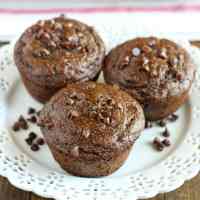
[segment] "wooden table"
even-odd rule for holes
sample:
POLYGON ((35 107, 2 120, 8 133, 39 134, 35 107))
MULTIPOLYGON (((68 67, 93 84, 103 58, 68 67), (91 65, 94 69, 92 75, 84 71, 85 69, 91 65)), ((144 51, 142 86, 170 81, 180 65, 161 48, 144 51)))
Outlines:
MULTIPOLYGON (((185 183, 182 187, 177 190, 176 191, 165 194, 161 194, 154 198, 148 199, 151 200, 200 200, 200 175, 199 175, 192 180, 185 183)), ((20 190, 15 188, 16 187, 11 186, 5 178, 0 177, 0 200, 46 200, 33 194, 28 192, 24 192, 20 190)))
MULTIPOLYGON (((155 197, 148 200, 200 200, 200 175, 199 175, 193 179, 192 180, 187 182, 180 188, 173 192, 158 195, 155 197)), ((0 200, 44 200, 46 199, 37 196, 29 192, 25 192, 18 189, 17 189, 10 184, 5 178, 1 177, 0 178, 0 200)), ((200 48, 200 41, 192 41, 192 44, 200 48)), ((5 45, 0 42, 0 46, 5 45)))

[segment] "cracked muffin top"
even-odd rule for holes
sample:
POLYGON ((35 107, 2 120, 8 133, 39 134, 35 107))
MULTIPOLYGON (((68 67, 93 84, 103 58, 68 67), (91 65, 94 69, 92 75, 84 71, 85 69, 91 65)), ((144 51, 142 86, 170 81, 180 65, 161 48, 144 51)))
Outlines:
POLYGON ((40 114, 40 123, 41 129, 45 137, 46 141, 58 149, 67 153, 78 153, 84 156, 92 156, 93 160, 100 152, 106 156, 108 152, 116 149, 120 151, 129 148, 137 138, 144 127, 144 113, 139 103, 126 93, 122 91, 116 86, 112 86, 100 83, 89 82, 85 82, 81 84, 70 84, 59 92, 45 105, 40 114))
POLYGON ((84 81, 93 79, 100 71, 103 58, 105 54, 105 48, 103 42, 98 34, 94 30, 93 28, 85 24, 75 20, 61 16, 48 20, 41 20, 27 29, 22 35, 15 45, 15 51, 14 55, 16 64, 21 72, 26 75, 28 79, 44 85, 60 87, 65 83, 79 81, 84 81))
POLYGON ((106 82, 119 85, 122 88, 128 91, 132 95, 141 103, 147 102, 148 100, 166 98, 170 96, 174 96, 179 95, 186 91, 190 87, 194 77, 195 68, 193 63, 189 55, 186 50, 177 44, 172 41, 165 39, 161 39, 154 37, 149 37, 145 38, 137 38, 126 42, 122 44, 111 50, 105 60, 105 64, 103 69, 106 82))

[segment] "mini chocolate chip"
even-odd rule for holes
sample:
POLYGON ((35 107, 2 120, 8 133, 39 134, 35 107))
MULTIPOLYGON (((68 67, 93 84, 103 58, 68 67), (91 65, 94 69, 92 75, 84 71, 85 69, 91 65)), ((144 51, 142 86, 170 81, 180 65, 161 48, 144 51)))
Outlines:
POLYGON ((142 51, 145 53, 150 53, 152 50, 152 48, 146 45, 142 47, 142 51))
POLYGON ((162 136, 166 137, 170 137, 170 133, 168 129, 166 127, 164 131, 162 134, 162 136))
POLYGON ((156 40, 155 39, 151 39, 148 41, 148 45, 151 47, 156 45, 156 40))
POLYGON ((162 48, 157 52, 159 53, 159 57, 166 59, 167 57, 167 49, 163 48, 162 48))
POLYGON ((118 125, 118 121, 115 119, 111 119, 111 125, 113 128, 117 126, 118 125))
POLYGON ((28 120, 28 121, 32 123, 36 123, 37 121, 37 120, 36 116, 32 116, 26 120, 28 120))
POLYGON ((170 140, 166 139, 165 138, 162 142, 163 145, 167 147, 171 146, 171 144, 170 140))
POLYGON ((82 133, 85 138, 88 138, 90 135, 90 131, 88 129, 84 129, 83 128, 82 133))
POLYGON ((128 57, 127 55, 121 63, 120 62, 119 69, 123 69, 129 64, 130 60, 129 55, 128 57))
POLYGON ((176 67, 178 63, 178 60, 176 56, 172 56, 174 57, 170 57, 169 59, 169 63, 173 68, 175 66, 176 67))
POLYGON ((52 46, 52 48, 56 48, 57 46, 55 42, 51 40, 52 41, 48 41, 47 45, 51 48, 52 46))
POLYGON ((38 57, 46 57, 50 55, 50 51, 44 48, 40 49, 38 52, 38 50, 33 52, 33 56, 38 57))
POLYGON ((50 55, 50 51, 44 48, 39 51, 41 56, 49 56, 50 55))
POLYGON ((20 130, 20 123, 19 122, 15 122, 13 126, 12 125, 12 130, 16 132, 20 130))
POLYGON ((55 20, 53 19, 51 19, 50 22, 51 25, 55 25, 55 20))
POLYGON ((147 121, 146 119, 145 124, 145 128, 152 128, 152 126, 153 126, 151 121, 147 121))
POLYGON ((36 23, 40 26, 43 27, 45 23, 45 21, 44 20, 40 20, 36 23))
POLYGON ((25 129, 23 130, 27 130, 29 127, 27 122, 22 115, 19 117, 18 123, 19 121, 20 128, 25 129))
POLYGON ((40 145, 44 145, 45 143, 44 139, 42 138, 38 138, 36 142, 36 144, 40 145))
POLYGON ((157 137, 155 137, 153 141, 154 145, 155 144, 161 143, 160 139, 157 137))
POLYGON ((74 92, 69 96, 73 99, 82 100, 84 98, 83 94, 78 93, 74 92))
POLYGON ((164 150, 164 146, 160 140, 160 139, 156 137, 155 139, 154 137, 153 144, 154 148, 159 151, 163 151, 164 150))
POLYGON ((176 79, 179 81, 181 81, 183 78, 183 74, 181 73, 177 73, 176 75, 176 79))
POLYGON ((68 105, 72 105, 74 102, 74 100, 70 98, 67 98, 66 101, 67 106, 68 105))
POLYGON ((48 40, 52 39, 51 38, 50 34, 46 32, 43 34, 43 37, 48 40))
POLYGON ((71 151, 71 155, 75 157, 78 157, 79 155, 79 148, 80 147, 76 146, 72 148, 71 151))
POLYGON ((34 108, 30 107, 28 110, 28 114, 31 115, 31 114, 35 114, 36 110, 34 108))
POLYGON ((178 118, 178 115, 177 115, 173 113, 174 114, 170 115, 167 119, 171 122, 175 122, 178 118))
POLYGON ((42 29, 40 29, 37 34, 36 37, 36 38, 40 39, 44 34, 44 30, 42 29))
POLYGON ((33 132, 30 132, 28 137, 33 140, 37 138, 37 134, 33 132))
POLYGON ((30 146, 32 145, 33 141, 32 139, 28 137, 28 138, 25 139, 26 143, 30 146))
POLYGON ((75 118, 79 116, 79 112, 75 110, 72 110, 68 112, 68 118, 70 119, 75 118))
POLYGON ((165 127, 166 125, 166 123, 164 119, 162 120, 160 120, 157 124, 161 127, 165 127))
POLYGON ((38 151, 40 149, 38 145, 36 144, 32 144, 31 146, 31 150, 34 151, 38 151))
POLYGON ((140 49, 136 47, 137 48, 133 48, 132 51, 133 56, 137 57, 141 54, 141 50, 140 49))
POLYGON ((54 26, 55 29, 58 30, 63 30, 63 27, 61 23, 56 22, 54 26))
POLYGON ((64 48, 68 50, 73 49, 77 47, 77 44, 73 42, 68 41, 64 41, 66 42, 63 42, 60 44, 62 48, 64 48))

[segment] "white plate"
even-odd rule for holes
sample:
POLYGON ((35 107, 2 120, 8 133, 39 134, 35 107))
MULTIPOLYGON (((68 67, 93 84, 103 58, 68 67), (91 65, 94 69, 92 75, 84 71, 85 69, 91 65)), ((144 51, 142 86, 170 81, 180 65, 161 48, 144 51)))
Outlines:
MULTIPOLYGON (((29 131, 21 131, 16 133, 11 130, 11 126, 20 114, 26 115, 27 110, 30 105, 39 109, 41 105, 33 100, 26 91, 20 79, 17 69, 13 62, 13 45, 4 46, 0 51, 0 149, 0 174, 8 178, 11 183, 17 187, 27 191, 32 191, 41 196, 54 198, 57 200, 101 200, 105 199, 126 200, 135 200, 139 198, 149 198, 161 192, 167 192, 173 190, 182 185, 184 181, 194 177, 198 172, 200 168, 200 82, 200 73, 198 72, 188 102, 177 111, 179 118, 177 122, 168 124, 171 134, 172 147, 167 148, 162 152, 157 152, 152 148, 151 143, 155 136, 161 136, 162 128, 154 128, 144 131, 142 135, 134 147, 127 161, 120 169, 110 176, 101 178, 81 178, 69 175, 62 170, 53 158, 47 146, 43 146, 39 152, 32 152, 24 141, 29 131)), ((187 41, 182 41, 181 45, 188 49, 196 64, 200 66, 200 53, 198 49, 191 47, 187 41)), ((120 41, 130 38, 128 33, 125 37, 123 33, 124 29, 119 29, 119 33, 114 40, 110 40, 109 47, 116 45, 120 41), (123 35, 123 37, 118 36, 123 35)), ((34 130, 40 134, 38 127, 33 126, 28 130, 34 130)), ((98 30, 106 36, 107 32, 103 28, 98 30)))

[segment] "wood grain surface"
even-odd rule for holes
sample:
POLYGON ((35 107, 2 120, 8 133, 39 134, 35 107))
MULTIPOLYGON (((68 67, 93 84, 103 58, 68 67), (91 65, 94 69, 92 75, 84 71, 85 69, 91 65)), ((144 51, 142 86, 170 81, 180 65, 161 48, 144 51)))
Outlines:
MULTIPOLYGON (((175 191, 168 193, 164 194, 160 194, 153 198, 149 199, 150 200, 200 200, 200 175, 199 175, 193 179, 192 180, 187 182, 181 187, 175 191)), ((45 198, 43 198, 39 197, 34 194, 29 192, 25 192, 14 187, 4 178, 0 176, 0 200, 45 200, 45 198)), ((192 44, 198 47, 200 47, 200 41, 192 41, 192 44)), ((2 45, 0 41, 0 46, 4 45, 4 42, 2 45)))

